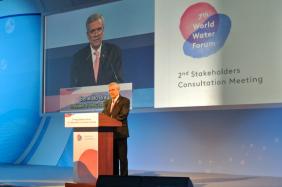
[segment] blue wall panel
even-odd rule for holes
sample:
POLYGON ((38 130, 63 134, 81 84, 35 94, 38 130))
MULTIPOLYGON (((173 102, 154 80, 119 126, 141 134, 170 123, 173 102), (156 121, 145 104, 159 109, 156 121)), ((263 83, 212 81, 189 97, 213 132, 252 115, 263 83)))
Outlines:
POLYGON ((41 66, 40 62, 41 46, 41 16, 38 14, 20 14, 22 15, 0 17, 0 85, 0 96, 1 100, 0 105, 0 162, 5 163, 13 163, 21 154, 30 142, 39 123, 40 119, 40 70, 41 66))

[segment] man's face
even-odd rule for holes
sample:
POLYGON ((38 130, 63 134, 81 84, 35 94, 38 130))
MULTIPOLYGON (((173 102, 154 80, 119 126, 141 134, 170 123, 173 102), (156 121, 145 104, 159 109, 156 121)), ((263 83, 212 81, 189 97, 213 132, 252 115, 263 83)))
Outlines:
POLYGON ((112 99, 115 99, 119 94, 119 90, 117 86, 115 85, 110 85, 109 88, 109 94, 112 99))
POLYGON ((102 42, 104 34, 104 27, 103 23, 101 19, 99 19, 92 22, 88 25, 88 29, 87 33, 88 39, 92 47, 97 50, 100 46, 102 42))

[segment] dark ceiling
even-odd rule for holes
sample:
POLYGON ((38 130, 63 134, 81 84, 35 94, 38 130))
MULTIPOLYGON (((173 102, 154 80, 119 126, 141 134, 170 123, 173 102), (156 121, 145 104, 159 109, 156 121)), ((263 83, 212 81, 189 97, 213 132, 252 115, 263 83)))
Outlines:
POLYGON ((121 1, 119 0, 35 0, 35 1, 41 12, 41 13, 46 15, 51 14, 68 11, 76 9, 82 8, 109 3, 117 1, 121 1))

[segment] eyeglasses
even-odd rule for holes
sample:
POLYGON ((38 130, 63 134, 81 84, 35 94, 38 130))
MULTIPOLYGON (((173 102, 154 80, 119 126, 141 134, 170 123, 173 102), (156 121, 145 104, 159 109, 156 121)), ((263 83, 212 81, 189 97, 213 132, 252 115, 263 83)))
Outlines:
POLYGON ((87 32, 90 34, 99 34, 103 32, 103 27, 98 27, 100 28, 93 29, 87 32))

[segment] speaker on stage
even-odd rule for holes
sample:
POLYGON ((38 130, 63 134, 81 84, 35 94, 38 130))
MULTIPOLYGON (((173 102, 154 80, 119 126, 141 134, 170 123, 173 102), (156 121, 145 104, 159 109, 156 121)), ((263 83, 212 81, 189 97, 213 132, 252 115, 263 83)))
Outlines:
POLYGON ((193 187, 192 181, 187 177, 163 177, 143 176, 109 176, 103 175, 105 176, 99 176, 98 181, 97 179, 96 187, 193 187))

